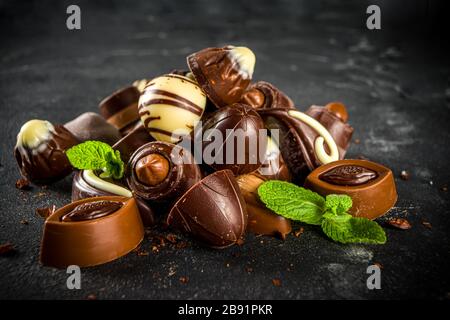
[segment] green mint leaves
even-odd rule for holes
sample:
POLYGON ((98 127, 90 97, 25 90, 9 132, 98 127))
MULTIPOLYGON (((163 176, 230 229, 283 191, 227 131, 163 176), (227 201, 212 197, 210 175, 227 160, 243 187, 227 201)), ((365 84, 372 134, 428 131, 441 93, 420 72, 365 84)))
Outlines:
POLYGON ((359 243, 382 244, 386 243, 386 236, 384 231, 376 222, 363 218, 356 218, 350 215, 348 211, 352 206, 352 201, 350 197, 346 195, 328 195, 325 199, 317 193, 284 181, 271 180, 264 183, 258 188, 258 193, 261 200, 267 207, 276 213, 287 218, 309 224, 320 225, 324 233, 334 241, 342 243, 359 243))
POLYGON ((124 173, 124 164, 120 157, 120 152, 116 150, 112 149, 112 147, 105 143, 98 141, 87 141, 71 148, 66 151, 66 154, 72 166, 78 169, 91 170, 101 170, 104 172, 99 176, 102 178, 108 178, 121 179, 124 173))

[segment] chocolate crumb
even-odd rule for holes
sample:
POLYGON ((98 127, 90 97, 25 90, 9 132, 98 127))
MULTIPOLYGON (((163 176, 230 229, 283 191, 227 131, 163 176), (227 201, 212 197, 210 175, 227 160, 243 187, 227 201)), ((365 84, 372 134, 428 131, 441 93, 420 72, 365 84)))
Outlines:
POLYGON ((23 178, 21 178, 17 180, 15 184, 16 188, 20 190, 30 190, 31 188, 30 183, 27 179, 23 178))
POLYGON ((148 256, 149 254, 149 252, 145 250, 139 250, 137 253, 138 256, 148 256))
POLYGON ((384 267, 381 263, 377 262, 372 263, 377 266, 379 269, 383 269, 384 267))
POLYGON ((90 294, 87 296, 87 300, 97 300, 97 296, 94 294, 90 294))
POLYGON ((157 246, 152 246, 151 250, 152 250, 153 253, 159 253, 160 250, 159 249, 157 246))
POLYGON ((408 171, 404 170, 402 170, 400 174, 400 178, 405 181, 409 180, 410 179, 410 175, 408 171))
POLYGON ((0 255, 9 255, 14 253, 15 251, 15 250, 12 244, 8 242, 9 243, 7 243, 0 245, 0 255))
POLYGON ((355 139, 354 142, 356 144, 360 144, 361 140, 360 142, 360 139, 355 139))
POLYGON ((245 270, 247 273, 252 273, 253 272, 253 268, 249 266, 247 266, 246 265, 245 270))
POLYGON ((444 192, 448 192, 448 187, 449 186, 445 185, 440 189, 444 192))
POLYGON ((179 242, 175 245, 176 250, 177 249, 184 249, 189 246, 188 242, 184 241, 181 241, 179 242))
POLYGON ((226 263, 225 265, 228 269, 230 267, 230 263, 226 263))
POLYGON ((56 207, 57 206, 53 205, 49 207, 47 207, 37 208, 36 211, 37 214, 43 218, 47 218, 48 217, 56 211, 56 207))
POLYGON ((176 235, 172 234, 168 234, 166 237, 166 240, 172 244, 176 244, 177 243, 177 239, 176 235))
POLYGON ((273 279, 272 280, 272 284, 277 287, 280 287, 281 285, 281 280, 277 278, 273 279))
POLYGON ((422 225, 423 225, 429 229, 432 229, 432 226, 430 222, 426 221, 422 221, 422 225))
POLYGON ((244 244, 244 240, 241 238, 239 238, 236 243, 236 244, 240 246, 244 244))
POLYGON ((179 279, 180 283, 185 284, 187 284, 189 281, 189 277, 185 276, 181 276, 179 279))
POLYGON ((303 227, 299 227, 301 228, 299 229, 294 232, 294 236, 298 238, 302 233, 303 235, 304 229, 303 227))
POLYGON ((28 225, 29 224, 28 220, 24 219, 19 222, 24 225, 28 225))
POLYGON ((398 229, 405 230, 409 229, 412 227, 408 220, 407 220, 403 218, 392 218, 386 221, 391 226, 398 229))

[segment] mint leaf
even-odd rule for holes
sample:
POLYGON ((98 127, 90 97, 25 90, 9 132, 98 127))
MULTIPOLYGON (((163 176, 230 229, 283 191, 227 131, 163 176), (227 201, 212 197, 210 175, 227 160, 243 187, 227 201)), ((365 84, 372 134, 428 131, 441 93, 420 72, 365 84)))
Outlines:
POLYGON ((103 172, 100 177, 104 178, 111 177, 115 179, 119 179, 122 178, 124 171, 124 164, 120 157, 120 152, 113 149, 108 144, 98 141, 87 141, 71 148, 66 151, 66 154, 72 166, 78 169, 89 170, 102 170, 103 172))
POLYGON ((324 215, 324 219, 321 226, 324 233, 334 241, 342 243, 357 243, 380 244, 384 244, 387 239, 384 231, 376 222, 363 218, 355 218, 348 214, 341 215, 333 217, 330 213, 330 215, 324 215))
POLYGON ((269 209, 282 216, 294 220, 315 225, 320 225, 322 220, 322 214, 324 210, 325 201, 323 197, 316 193, 288 182, 275 180, 271 180, 260 185, 258 189, 258 193, 261 200, 269 209))
POLYGON ((336 194, 326 195, 325 206, 325 210, 333 213, 337 215, 339 215, 346 214, 348 210, 352 207, 352 198, 347 195, 340 194, 340 195, 336 194))

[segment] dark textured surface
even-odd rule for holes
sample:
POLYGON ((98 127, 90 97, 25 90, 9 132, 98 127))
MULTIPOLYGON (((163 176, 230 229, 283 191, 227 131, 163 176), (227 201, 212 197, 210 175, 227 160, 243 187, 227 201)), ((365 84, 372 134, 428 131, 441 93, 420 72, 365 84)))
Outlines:
POLYGON ((0 243, 11 242, 17 250, 16 255, 0 257, 0 298, 84 298, 93 293, 99 298, 206 298, 294 298, 343 298, 358 299, 433 298, 446 299, 450 291, 448 271, 450 218, 448 194, 441 188, 449 182, 448 163, 449 121, 449 69, 448 53, 434 30, 412 29, 412 25, 427 28, 436 21, 424 20, 425 1, 416 1, 416 9, 409 9, 397 4, 383 7, 383 30, 371 32, 365 28, 365 2, 355 5, 337 5, 342 1, 272 1, 270 6, 255 1, 231 5, 229 1, 183 1, 179 3, 158 1, 133 1, 124 5, 122 1, 75 2, 82 8, 82 31, 68 31, 65 26, 67 3, 4 1, 0 2, 0 111, 1 144, 0 159, 0 243), (245 244, 221 251, 208 250, 194 244, 183 250, 166 248, 157 253, 151 253, 149 239, 141 245, 150 252, 148 256, 129 255, 110 264, 82 270, 82 290, 67 290, 65 271, 39 266, 38 257, 43 220, 35 214, 35 208, 55 204, 59 206, 70 200, 70 178, 44 189, 35 186, 32 191, 19 191, 13 186, 19 175, 12 154, 16 134, 23 123, 32 118, 42 118, 61 124, 86 111, 96 110, 98 102, 113 91, 138 79, 185 67, 185 55, 204 47, 229 44, 249 45, 258 57, 254 78, 272 82, 292 97, 299 109, 304 110, 311 104, 324 104, 333 100, 341 100, 348 106, 351 122, 355 129, 354 138, 361 142, 351 146, 348 157, 364 156, 391 167, 397 178, 402 170, 410 171, 410 181, 397 180, 399 200, 389 216, 406 216, 414 227, 406 231, 387 229, 388 241, 385 246, 341 245, 328 241, 317 228, 307 227, 299 239, 291 235, 284 242, 270 238, 248 236, 245 244), (369 291, 366 287, 366 267, 375 262, 382 263, 382 290, 369 291), (408 24, 404 17, 410 15, 411 28, 399 33, 397 23, 408 24), (281 280, 281 287, 272 286, 273 277, 281 280), (181 276, 190 277, 187 285, 178 281, 181 276), (431 222, 431 229, 424 226, 421 221, 431 222))

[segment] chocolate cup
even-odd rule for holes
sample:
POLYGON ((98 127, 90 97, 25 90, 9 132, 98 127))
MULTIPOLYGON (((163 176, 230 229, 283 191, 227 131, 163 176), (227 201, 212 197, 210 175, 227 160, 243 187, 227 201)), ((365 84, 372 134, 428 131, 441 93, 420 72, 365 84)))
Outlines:
POLYGON ((189 151, 179 146, 170 143, 159 141, 153 141, 142 146, 131 156, 126 169, 126 178, 129 188, 138 196, 148 201, 165 202, 175 202, 185 192, 196 183, 201 180, 201 171, 189 151), (139 161, 150 154, 158 154, 162 156, 168 161, 170 166, 168 174, 162 182, 156 185, 148 185, 140 181, 137 176, 135 169, 139 161))
MULTIPOLYGON (((83 177, 83 171, 80 171, 74 174, 72 185, 72 202, 86 198, 108 196, 122 196, 98 188, 88 183, 83 177)), ((151 227, 155 225, 156 221, 155 214, 153 209, 145 200, 138 197, 135 197, 136 202, 140 213, 141 218, 145 227, 151 227)), ((113 182, 116 184, 124 188, 126 188, 125 186, 119 183, 113 182)))
POLYGON ((88 198, 68 204, 49 216, 45 222, 40 254, 40 260, 43 265, 59 268, 64 268, 70 265, 77 265, 81 267, 93 266, 112 261, 128 253, 138 246, 144 236, 144 230, 135 200, 131 198, 111 196, 88 198), (73 222, 62 222, 61 217, 68 213, 78 205, 99 200, 123 202, 123 206, 115 212, 100 218, 89 220, 73 222))
POLYGON ((175 204, 169 214, 167 220, 167 224, 176 229, 188 234, 201 243, 207 246, 218 249, 228 247, 237 243, 244 235, 247 224, 247 213, 244 199, 241 193, 233 174, 230 170, 222 170, 214 173, 206 177, 189 189, 175 204))
POLYGON ((236 179, 242 194, 245 200, 248 216, 247 231, 252 233, 277 237, 284 240, 291 231, 292 230, 291 221, 275 213, 264 205, 260 200, 257 191, 258 187, 266 180, 255 174, 248 174, 240 176, 236 179))
POLYGON ((138 122, 136 126, 121 139, 114 144, 112 148, 119 151, 122 159, 126 164, 133 153, 139 148, 146 143, 154 141, 154 138, 151 137, 147 130, 141 122, 138 122))
POLYGON ((391 170, 379 164, 365 160, 339 160, 320 167, 309 174, 305 182, 305 188, 311 189, 324 196, 331 194, 344 194, 349 195, 352 199, 353 205, 349 213, 356 217, 362 217, 370 219, 378 218, 388 212, 395 204, 397 200, 397 193, 393 174, 391 170), (366 183, 360 184, 355 186, 351 186, 332 184, 321 179, 320 176, 340 166, 359 166, 373 171, 377 174, 376 178, 372 179, 366 183))
POLYGON ((138 103, 140 95, 140 91, 134 86, 129 86, 119 90, 102 100, 99 104, 100 113, 106 120, 120 131, 122 135, 126 135, 135 125, 140 118, 138 112, 138 103))

